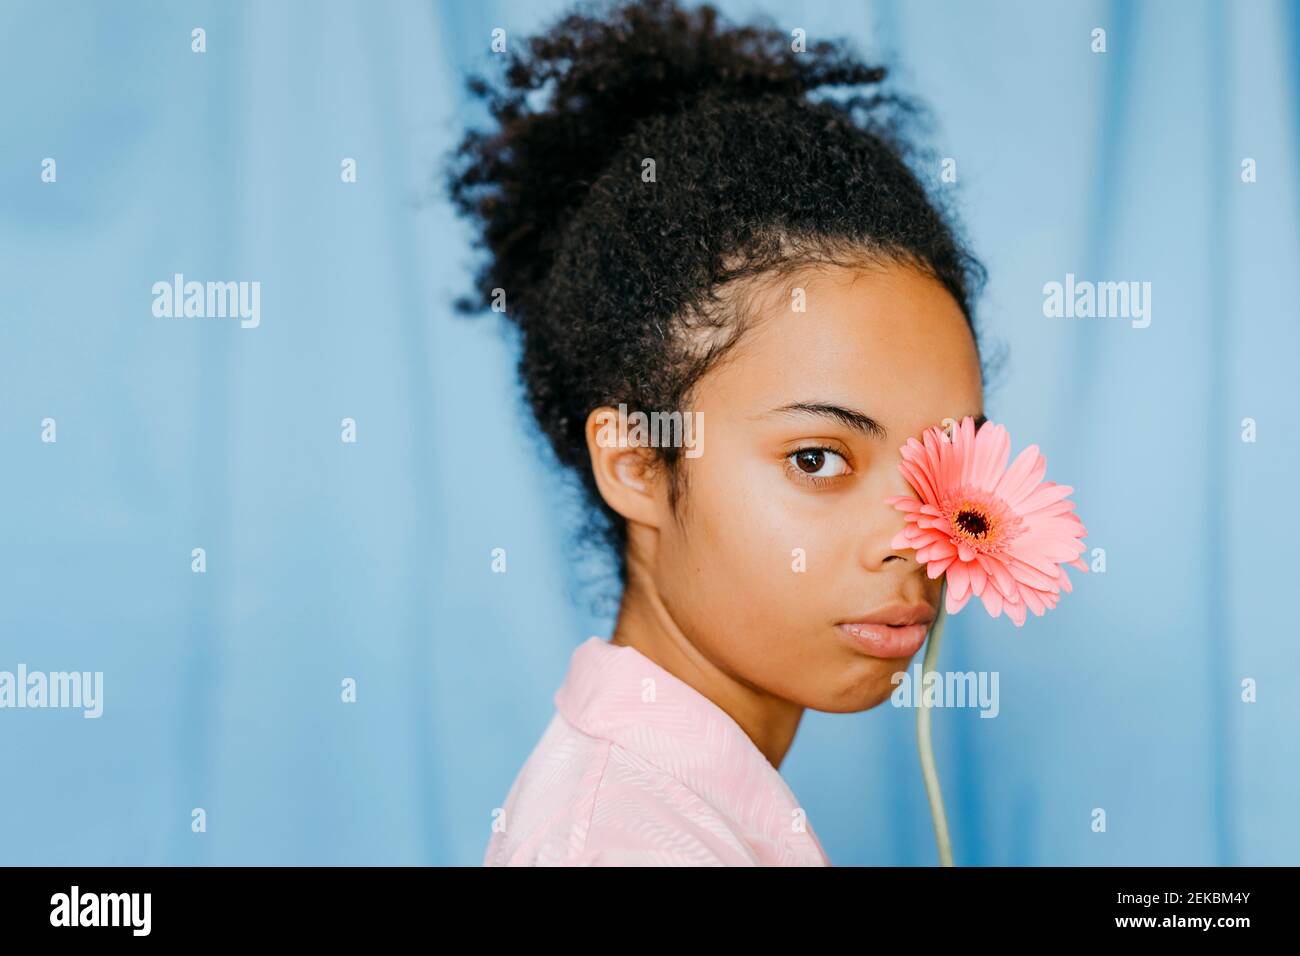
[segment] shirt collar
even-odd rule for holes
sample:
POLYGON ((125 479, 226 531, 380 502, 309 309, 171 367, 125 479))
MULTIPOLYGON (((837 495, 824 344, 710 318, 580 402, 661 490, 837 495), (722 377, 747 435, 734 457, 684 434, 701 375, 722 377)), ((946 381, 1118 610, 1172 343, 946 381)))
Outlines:
POLYGON ((734 719, 711 700, 631 646, 615 644, 593 635, 574 650, 566 677, 553 699, 564 718, 587 735, 611 741, 637 754, 681 782, 737 825, 764 864, 826 866, 831 865, 812 827, 785 780, 734 719))

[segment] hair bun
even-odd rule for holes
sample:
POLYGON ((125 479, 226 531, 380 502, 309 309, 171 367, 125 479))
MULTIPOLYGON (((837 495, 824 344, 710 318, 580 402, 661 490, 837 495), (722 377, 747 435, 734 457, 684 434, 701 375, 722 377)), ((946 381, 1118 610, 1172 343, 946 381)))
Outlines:
POLYGON ((625 137, 645 118, 679 112, 714 94, 733 100, 780 94, 795 96, 828 85, 859 86, 881 82, 885 69, 863 64, 843 41, 818 41, 799 53, 793 49, 793 37, 772 26, 729 26, 710 5, 684 10, 671 0, 643 0, 633 3, 585 5, 507 54, 502 81, 497 85, 480 76, 470 77, 469 90, 486 101, 497 128, 467 135, 449 177, 450 193, 461 210, 484 223, 483 240, 493 253, 497 269, 522 285, 544 277, 553 257, 548 239, 582 201, 625 137))

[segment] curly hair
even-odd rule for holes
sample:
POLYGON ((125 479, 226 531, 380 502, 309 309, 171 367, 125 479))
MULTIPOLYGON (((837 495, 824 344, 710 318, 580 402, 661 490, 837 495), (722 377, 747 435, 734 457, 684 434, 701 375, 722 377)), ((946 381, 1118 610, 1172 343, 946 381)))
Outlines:
MULTIPOLYGON (((476 224, 488 256, 475 280, 477 296, 459 300, 461 311, 479 311, 504 290, 507 316, 522 334, 519 371, 533 415, 561 464, 576 471, 626 584, 626 525, 599 496, 587 451, 585 427, 590 410, 604 406, 667 410, 688 408, 692 386, 741 338, 747 325, 740 279, 785 275, 805 265, 906 262, 934 277, 953 295, 974 331, 970 301, 984 282, 984 269, 959 240, 953 218, 908 168, 917 151, 904 132, 921 110, 913 101, 882 91, 886 68, 861 62, 845 40, 822 40, 797 51, 790 35, 768 25, 728 25, 710 5, 684 10, 671 0, 644 0, 616 5, 583 6, 504 56, 499 82, 471 75, 468 89, 487 104, 493 127, 467 133, 447 170, 448 189, 458 210, 476 224)), ((675 508, 682 489, 679 449, 660 448, 675 508)))

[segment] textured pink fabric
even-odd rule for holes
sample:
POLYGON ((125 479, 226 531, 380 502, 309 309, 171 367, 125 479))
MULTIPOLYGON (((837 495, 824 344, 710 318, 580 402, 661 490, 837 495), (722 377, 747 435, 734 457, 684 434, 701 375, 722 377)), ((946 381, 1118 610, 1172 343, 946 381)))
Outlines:
POLYGON ((831 866, 802 809, 782 777, 734 720, 710 700, 636 650, 592 636, 574 650, 565 680, 554 697, 557 710, 511 787, 484 858, 485 866, 578 865, 831 866))

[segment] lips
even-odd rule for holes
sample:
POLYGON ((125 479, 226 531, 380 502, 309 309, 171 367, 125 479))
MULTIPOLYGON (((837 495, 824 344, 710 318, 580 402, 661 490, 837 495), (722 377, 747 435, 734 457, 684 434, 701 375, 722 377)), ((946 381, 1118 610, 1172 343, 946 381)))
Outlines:
POLYGON ((840 622, 837 626, 857 648, 870 656, 882 658, 898 658, 912 656, 924 643, 935 614, 935 610, 926 604, 900 605, 890 606, 856 620, 840 622))
POLYGON ((882 658, 898 658, 912 656, 924 644, 929 628, 929 624, 917 624, 897 626, 862 623, 843 623, 836 626, 844 633, 862 650, 870 656, 882 658))

